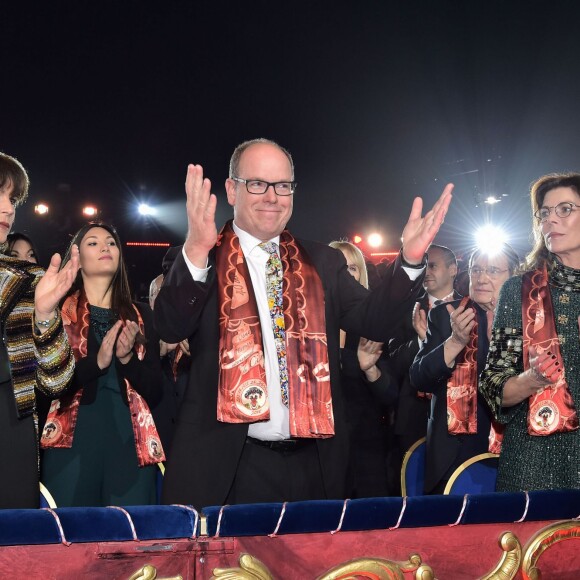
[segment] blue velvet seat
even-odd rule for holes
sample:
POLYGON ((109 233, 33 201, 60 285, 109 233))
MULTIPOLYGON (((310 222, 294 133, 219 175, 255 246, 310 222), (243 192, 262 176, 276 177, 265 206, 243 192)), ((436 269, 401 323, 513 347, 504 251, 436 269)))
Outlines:
POLYGON ((445 488, 444 494, 451 495, 480 494, 496 491, 495 490, 499 454, 485 453, 473 457, 463 463, 454 471, 445 488))
POLYGON ((404 456, 401 471, 401 486, 402 496, 415 496, 424 494, 424 478, 425 466, 426 438, 424 437, 414 443, 407 451, 404 456))

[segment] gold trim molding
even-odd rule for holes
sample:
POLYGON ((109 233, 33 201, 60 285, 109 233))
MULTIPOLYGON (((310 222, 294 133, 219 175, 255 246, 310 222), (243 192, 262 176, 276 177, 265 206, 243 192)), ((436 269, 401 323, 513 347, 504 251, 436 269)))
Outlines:
POLYGON ((183 580, 183 577, 180 575, 170 577, 158 578, 157 575, 157 570, 153 565, 147 564, 138 570, 130 576, 128 580, 183 580))
POLYGON ((266 566, 259 560, 249 554, 242 554, 239 559, 239 567, 233 568, 215 568, 210 580, 274 580, 274 578, 270 573, 266 566))
POLYGON ((398 562, 390 560, 377 558, 359 558, 339 565, 333 568, 318 578, 317 580, 345 580, 357 578, 366 578, 370 580, 404 580, 404 572, 415 572, 415 580, 434 580, 434 575, 431 567, 422 563, 421 558, 418 554, 412 554, 407 562, 398 562))
POLYGON ((520 567, 522 559, 522 549, 521 544, 517 537, 513 533, 508 531, 503 533, 500 537, 499 542, 499 546, 504 552, 497 566, 490 572, 479 580, 512 580, 516 575, 520 567))
POLYGON ((522 569, 522 575, 525 580, 540 580, 542 577, 541 570, 537 566, 540 556, 553 545, 565 540, 580 538, 580 521, 576 520, 565 520, 546 526, 534 534, 527 543, 524 550, 522 569))
MULTIPOLYGON (((364 578, 376 580, 404 580, 404 572, 415 572, 415 580, 434 580, 434 575, 430 566, 423 564, 419 555, 413 553, 407 562, 399 562, 377 558, 359 558, 338 565, 322 575, 316 580, 344 580, 358 578, 364 578)), ((239 559, 240 566, 235 568, 214 568, 211 580, 274 580, 266 566, 256 558, 248 554, 242 554, 239 559)))

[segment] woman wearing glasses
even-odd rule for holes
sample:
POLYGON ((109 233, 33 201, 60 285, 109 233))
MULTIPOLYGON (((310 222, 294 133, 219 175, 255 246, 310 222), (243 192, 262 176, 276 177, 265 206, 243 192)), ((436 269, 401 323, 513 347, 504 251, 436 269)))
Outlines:
POLYGON ((531 204, 535 219, 533 227, 535 242, 534 248, 526 258, 524 274, 509 281, 502 290, 486 369, 483 374, 480 389, 499 422, 506 424, 498 473, 497 490, 505 491, 570 488, 580 488, 580 432, 578 428, 578 404, 580 400, 580 359, 579 336, 580 286, 580 173, 545 175, 533 184, 531 190, 531 204))
POLYGON ((429 311, 427 336, 410 369, 411 380, 417 390, 432 393, 431 415, 428 421, 425 474, 425 493, 442 493, 450 477, 458 466, 468 459, 491 449, 495 450, 495 430, 492 426, 492 416, 482 397, 478 395, 477 382, 486 360, 493 317, 501 287, 515 271, 519 262, 518 256, 509 245, 503 244, 498 251, 489 254, 478 248, 472 253, 469 263, 469 297, 435 307, 429 311))

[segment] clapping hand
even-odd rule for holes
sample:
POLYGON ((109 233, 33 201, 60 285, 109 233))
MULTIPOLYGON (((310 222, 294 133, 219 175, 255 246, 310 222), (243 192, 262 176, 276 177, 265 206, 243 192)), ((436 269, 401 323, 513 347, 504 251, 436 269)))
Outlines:
POLYGON ((383 342, 377 342, 361 337, 357 351, 359 363, 361 370, 366 371, 372 367, 375 366, 382 353, 383 342))
POLYGON ((127 321, 122 322, 121 330, 118 336, 116 344, 116 355, 122 364, 126 364, 132 356, 134 346, 136 337, 139 332, 139 327, 137 323, 128 319, 127 321))
POLYGON ((529 361, 531 374, 536 384, 535 387, 536 392, 541 392, 547 386, 557 383, 562 374, 563 370, 555 355, 548 350, 540 354, 534 346, 529 346, 529 361))
POLYGON ((217 197, 211 193, 211 183, 209 179, 203 177, 203 169, 201 165, 188 165, 185 187, 187 198, 186 207, 188 223, 188 232, 184 247, 188 258, 196 267, 205 268, 209 252, 217 242, 217 229, 215 221, 215 215, 217 203, 217 197))
POLYGON ((100 369, 102 370, 110 366, 111 364, 117 336, 122 326, 122 321, 118 320, 108 331, 103 338, 97 356, 97 363, 100 369))
POLYGON ((45 273, 39 281, 35 289, 35 320, 48 320, 54 318, 54 312, 59 304, 71 287, 77 275, 79 267, 79 251, 77 245, 73 245, 71 251, 71 255, 70 259, 64 267, 60 270, 61 258, 60 254, 54 254, 51 259, 50 264, 45 273))
POLYGON ((441 195, 431 210, 422 217, 423 202, 420 196, 414 199, 409 219, 403 231, 402 237, 403 245, 402 251, 404 260, 410 264, 417 265, 421 263, 428 248, 434 239, 440 227, 443 222, 452 198, 453 184, 448 184, 444 189, 441 195))
POLYGON ((413 327, 418 336, 421 341, 424 341, 426 337, 427 327, 427 316, 425 310, 421 308, 420 302, 416 302, 413 311, 412 317, 412 321, 413 327))
POLYGON ((464 347, 468 344, 471 331, 475 323, 475 312, 473 308, 466 308, 466 302, 465 298, 455 310, 451 305, 447 305, 446 307, 450 315, 450 321, 452 334, 450 338, 463 347, 464 347))

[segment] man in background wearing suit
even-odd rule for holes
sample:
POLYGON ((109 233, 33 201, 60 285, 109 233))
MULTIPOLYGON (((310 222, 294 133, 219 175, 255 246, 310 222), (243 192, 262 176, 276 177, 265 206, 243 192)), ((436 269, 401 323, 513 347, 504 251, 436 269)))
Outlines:
POLYGON ((400 475, 404 454, 414 443, 426 435, 431 403, 430 398, 411 385, 409 370, 427 333, 427 313, 433 306, 462 297, 453 290, 454 279, 457 274, 457 261, 454 252, 444 246, 432 244, 427 251, 427 268, 423 283, 424 293, 414 307, 406 313, 396 336, 388 346, 389 358, 389 367, 395 375, 399 385, 399 394, 394 414, 393 443, 388 462, 389 466, 389 490, 391 495, 400 495, 400 475))

